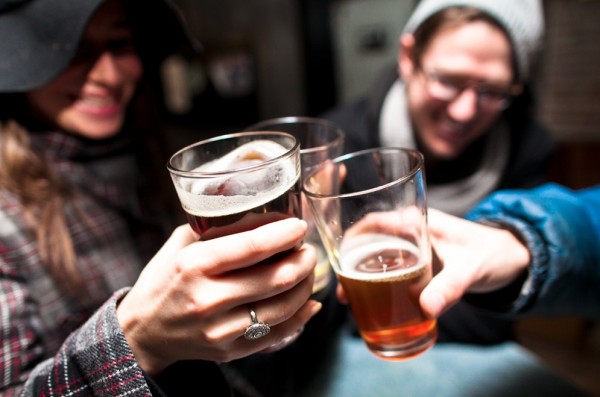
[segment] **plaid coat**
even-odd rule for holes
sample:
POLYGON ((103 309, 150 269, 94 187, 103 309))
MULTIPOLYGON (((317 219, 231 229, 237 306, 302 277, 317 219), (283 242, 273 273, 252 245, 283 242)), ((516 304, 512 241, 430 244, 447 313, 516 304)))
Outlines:
MULTIPOLYGON (((78 190, 77 199, 64 208, 80 268, 89 292, 89 298, 73 299, 59 289, 42 264, 34 233, 25 224, 22 205, 13 194, 0 187, 0 395, 71 396, 134 396, 161 395, 160 381, 147 378, 137 364, 116 318, 116 303, 134 282, 148 257, 140 247, 148 247, 148 253, 157 250, 162 240, 155 231, 155 225, 140 216, 142 212, 136 192, 137 168, 130 144, 119 139, 108 142, 91 144, 69 135, 57 133, 33 134, 33 145, 44 153, 53 167, 78 190), (83 224, 75 215, 75 206, 93 221, 83 224)), ((209 375, 202 383, 222 386, 219 376, 209 375)))

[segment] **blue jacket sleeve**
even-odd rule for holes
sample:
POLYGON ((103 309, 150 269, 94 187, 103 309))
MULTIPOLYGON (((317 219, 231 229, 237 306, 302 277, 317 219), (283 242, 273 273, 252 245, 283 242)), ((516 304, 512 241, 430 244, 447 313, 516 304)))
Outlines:
POLYGON ((600 186, 577 191, 573 191, 556 184, 547 184, 538 188, 529 190, 506 190, 495 193, 478 205, 466 218, 476 221, 486 221, 506 225, 518 233, 530 250, 532 259, 529 277, 522 289, 521 294, 512 307, 512 312, 526 312, 531 314, 552 315, 575 315, 593 318, 600 318, 600 186))

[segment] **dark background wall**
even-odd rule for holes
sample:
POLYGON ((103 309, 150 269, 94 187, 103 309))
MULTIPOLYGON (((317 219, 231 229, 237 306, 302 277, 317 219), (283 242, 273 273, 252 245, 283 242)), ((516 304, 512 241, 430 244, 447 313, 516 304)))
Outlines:
MULTIPOLYGON (((265 118, 290 115, 316 115, 363 92, 383 65, 394 60, 397 47, 397 36, 417 0, 174 0, 181 7, 193 33, 204 44, 205 54, 188 68, 185 88, 194 99, 195 107, 178 119, 195 128, 237 128, 265 118), (242 89, 223 91, 215 77, 215 71, 230 70, 229 75, 237 73, 242 89)), ((600 142, 600 51, 598 43, 600 36, 600 0, 544 0, 546 16, 546 44, 537 75, 539 98, 538 114, 561 143, 600 142)))

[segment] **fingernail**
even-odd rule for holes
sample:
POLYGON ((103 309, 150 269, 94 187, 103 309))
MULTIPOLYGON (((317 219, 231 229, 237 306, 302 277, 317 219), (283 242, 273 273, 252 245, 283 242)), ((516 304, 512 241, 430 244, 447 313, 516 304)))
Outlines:
POLYGON ((318 301, 316 301, 312 300, 314 301, 309 301, 311 305, 310 309, 311 311, 311 317, 312 317, 318 313, 322 308, 322 303, 318 301))
POLYGON ((307 229, 308 227, 308 225, 306 221, 302 219, 300 219, 300 221, 304 228, 307 229))

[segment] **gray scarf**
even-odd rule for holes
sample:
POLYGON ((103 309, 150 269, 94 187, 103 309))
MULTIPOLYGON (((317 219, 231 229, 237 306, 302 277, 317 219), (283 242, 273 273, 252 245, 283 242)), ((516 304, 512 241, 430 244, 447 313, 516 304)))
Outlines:
MULTIPOLYGON (((501 174, 508 160, 509 148, 509 137, 507 126, 502 122, 496 125, 489 133, 484 150, 483 161, 478 170, 466 178, 448 183, 428 186, 428 206, 459 216, 466 214, 472 207, 496 189, 500 181, 501 174)), ((379 128, 381 146, 392 146, 416 149, 416 145, 408 111, 405 83, 398 79, 388 91, 382 107, 379 128)))

